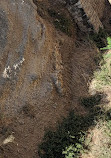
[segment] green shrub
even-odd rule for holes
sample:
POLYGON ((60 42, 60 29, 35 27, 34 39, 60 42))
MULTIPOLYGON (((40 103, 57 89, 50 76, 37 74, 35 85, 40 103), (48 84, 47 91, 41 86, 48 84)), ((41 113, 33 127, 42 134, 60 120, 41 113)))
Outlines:
POLYGON ((101 28, 100 28, 98 33, 94 33, 90 34, 90 39, 94 41, 97 47, 100 48, 104 47, 106 45, 106 41, 107 33, 101 28))
POLYGON ((81 154, 84 150, 84 148, 82 142, 84 143, 85 139, 85 136, 81 135, 80 139, 80 143, 76 143, 75 146, 72 144, 70 146, 66 147, 64 151, 61 153, 66 156, 64 157, 66 158, 71 158, 78 157, 80 152, 81 154), (81 138, 82 138, 82 139, 81 140, 81 138))
POLYGON ((85 138, 87 133, 86 131, 88 130, 89 126, 94 125, 94 118, 95 116, 93 114, 89 116, 86 117, 75 115, 74 112, 71 112, 68 117, 69 118, 65 118, 62 123, 59 124, 56 131, 50 130, 47 132, 46 132, 42 143, 39 147, 39 156, 42 158, 61 158, 68 157, 66 158, 72 157, 70 156, 77 158, 79 155, 80 157, 81 151, 82 153, 85 148, 86 150, 85 142, 85 138))
POLYGON ((111 37, 107 37, 107 43, 108 45, 106 47, 102 48, 99 49, 101 50, 106 50, 111 49, 111 37))
POLYGON ((85 97, 80 99, 82 105, 86 107, 92 107, 96 105, 99 105, 101 101, 102 97, 102 96, 101 92, 100 94, 92 95, 94 96, 85 97))
POLYGON ((65 158, 72 158, 76 155, 74 154, 76 150, 76 148, 72 145, 68 146, 70 147, 66 147, 66 149, 61 153, 65 155, 65 158))

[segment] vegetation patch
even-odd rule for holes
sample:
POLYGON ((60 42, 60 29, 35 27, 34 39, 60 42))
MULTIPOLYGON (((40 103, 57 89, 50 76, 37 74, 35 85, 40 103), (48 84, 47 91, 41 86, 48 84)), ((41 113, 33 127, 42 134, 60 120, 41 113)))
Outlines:
POLYGON ((100 50, 106 50, 111 49, 111 37, 107 37, 107 46, 103 48, 100 48, 100 50))
POLYGON ((100 68, 95 72, 94 73, 94 78, 96 81, 96 88, 99 89, 103 88, 103 87, 108 85, 111 86, 111 59, 110 61, 111 57, 111 51, 108 52, 103 55, 103 58, 101 62, 100 63, 100 68))
POLYGON ((79 116, 74 114, 76 113, 72 112, 71 112, 68 117, 64 119, 62 123, 59 123, 59 124, 56 131, 50 130, 45 134, 42 144, 39 147, 39 156, 42 158, 74 158, 72 157, 78 158, 87 148, 87 146, 85 144, 85 140, 89 127, 94 126, 95 124, 95 118, 98 114, 97 110, 96 112, 84 117, 85 116, 79 116))
POLYGON ((60 13, 50 9, 48 9, 49 16, 50 15, 53 19, 54 27, 55 25, 56 29, 58 29, 63 32, 70 36, 72 35, 72 33, 71 28, 72 24, 71 20, 70 20, 64 15, 60 13))
POLYGON ((83 102, 85 106, 89 108, 89 112, 90 113, 85 116, 80 116, 77 115, 73 112, 70 113, 67 118, 64 118, 62 123, 59 123, 57 128, 55 129, 57 130, 49 130, 46 132, 42 142, 39 147, 39 154, 40 158, 79 158, 86 154, 92 150, 93 153, 94 151, 96 156, 96 149, 98 151, 98 158, 99 156, 104 158, 104 156, 108 157, 110 155, 109 150, 111 147, 110 139, 111 135, 111 110, 107 111, 106 112, 104 108, 100 107, 100 102, 102 98, 103 95, 99 94, 97 94, 93 96, 85 99, 83 102), (94 137, 96 131, 98 131, 98 139, 99 139, 100 136, 100 140, 98 140, 97 140, 96 144, 93 143, 93 139, 95 139, 95 135, 94 137), (99 142, 97 141, 100 141, 100 146, 96 146, 99 142), (99 135, 100 132, 101 135, 99 135))
POLYGON ((107 37, 107 46, 100 49, 103 50, 109 50, 103 54, 102 53, 101 51, 102 58, 101 56, 101 60, 98 65, 100 66, 98 68, 97 71, 94 72, 94 80, 93 80, 96 84, 93 86, 97 89, 101 89, 105 87, 106 86, 111 86, 111 38, 109 37, 107 37))
POLYGON ((101 101, 101 100, 103 97, 104 96, 100 93, 92 96, 86 97, 80 99, 82 105, 86 107, 92 107, 96 105, 99 105, 101 101))
POLYGON ((104 31, 106 30, 104 30, 101 28, 100 28, 98 33, 93 33, 95 32, 90 33, 89 38, 90 36, 90 39, 94 41, 96 45, 99 49, 105 46, 106 44, 107 32, 104 31))
MULTIPOLYGON (((106 125, 107 129, 106 132, 111 139, 111 109, 108 111, 107 112, 105 117, 106 121, 106 125)), ((111 141, 110 143, 110 148, 111 146, 111 141)))

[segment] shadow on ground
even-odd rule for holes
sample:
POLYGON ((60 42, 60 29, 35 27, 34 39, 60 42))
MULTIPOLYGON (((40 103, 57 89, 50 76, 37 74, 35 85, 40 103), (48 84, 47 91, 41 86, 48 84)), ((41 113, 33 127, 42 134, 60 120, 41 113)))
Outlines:
POLYGON ((46 132, 42 143, 39 147, 39 156, 42 158, 59 158, 57 157, 64 158, 71 158, 76 157, 74 158, 80 157, 84 150, 88 150, 88 146, 85 143, 85 139, 88 133, 89 128, 92 129, 96 126, 97 122, 101 119, 111 119, 111 110, 104 112, 105 111, 103 107, 101 105, 108 103, 109 102, 105 99, 106 97, 106 95, 102 93, 97 93, 96 95, 90 96, 86 98, 80 98, 80 102, 82 106, 84 106, 89 110, 89 114, 86 116, 84 116, 76 115, 73 110, 69 113, 68 117, 63 119, 62 123, 58 123, 56 130, 49 130, 46 132))

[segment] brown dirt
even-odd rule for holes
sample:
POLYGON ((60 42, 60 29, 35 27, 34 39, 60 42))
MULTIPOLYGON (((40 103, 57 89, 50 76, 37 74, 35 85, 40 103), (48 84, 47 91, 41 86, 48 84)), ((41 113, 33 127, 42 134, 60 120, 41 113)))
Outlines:
MULTIPOLYGON (((34 94, 35 100, 33 103, 30 99, 21 109, 16 116, 9 118, 5 118, 1 114, 1 123, 0 130, 1 142, 11 134, 15 137, 14 141, 5 145, 1 143, 0 150, 0 158, 37 158, 39 157, 37 152, 38 146, 42 140, 45 130, 50 127, 53 128, 57 125, 57 121, 62 120, 63 116, 66 117, 69 111, 73 109, 80 114, 84 114, 87 112, 79 103, 80 97, 88 96, 88 88, 91 76, 93 75, 93 71, 95 70, 96 66, 94 59, 96 55, 97 51, 95 47, 91 45, 88 41, 84 41, 84 39, 76 39, 76 34, 74 31, 73 37, 69 37, 61 32, 56 30, 53 25, 49 23, 50 19, 46 20, 44 18, 43 22, 46 26, 47 30, 47 41, 44 47, 44 52, 46 49, 46 52, 50 51, 49 55, 46 54, 45 57, 49 59, 47 59, 47 67, 43 69, 45 72, 42 77, 38 83, 32 83, 32 87, 28 87, 25 89, 25 93, 27 93, 29 88, 30 88, 32 93, 35 86, 37 85, 42 95, 44 92, 44 88, 42 94, 42 88, 46 85, 44 85, 49 78, 47 77, 49 74, 54 72, 54 66, 58 70, 60 78, 62 84, 63 92, 61 96, 58 92, 54 84, 52 83, 53 88, 51 92, 43 97, 39 97, 34 94), (40 98, 37 101, 36 97, 40 98), (55 56, 53 53, 55 51, 55 56), (54 55, 56 59, 53 58, 54 55)), ((18 89, 19 91, 24 87, 18 83, 18 89)), ((30 55, 26 58, 31 58, 30 55)), ((41 58, 42 60, 42 55, 41 58)))
MULTIPOLYGON (((86 96, 88 93, 88 84, 89 77, 95 67, 95 63, 93 59, 93 55, 94 56, 96 52, 93 48, 89 49, 86 45, 77 47, 75 49, 73 40, 62 34, 61 36, 64 40, 63 44, 60 48, 60 52, 65 55, 64 56, 64 68, 68 71, 64 71, 67 72, 62 76, 66 77, 68 73, 72 72, 72 79, 69 75, 69 78, 65 78, 66 86, 70 85, 71 83, 73 96, 69 90, 71 88, 67 86, 68 91, 65 96, 62 96, 58 95, 56 91, 52 92, 52 94, 51 94, 45 98, 45 102, 42 100, 38 100, 39 104, 37 103, 34 105, 30 103, 27 103, 26 106, 30 108, 24 109, 13 119, 5 126, 4 124, 1 128, 2 132, 5 128, 9 131, 8 135, 13 134, 15 138, 14 142, 6 145, 2 145, 1 148, 0 152, 3 158, 26 158, 38 157, 37 149, 38 143, 39 145, 43 137, 45 130, 46 129, 44 128, 55 127, 56 124, 59 119, 60 121, 63 116, 67 116, 69 110, 74 109, 77 113, 82 114, 86 113, 86 112, 78 103, 79 98, 82 97, 86 96), (70 70, 71 65, 69 68, 68 70, 68 65, 71 61, 69 56, 70 52, 73 52, 72 57, 72 70, 70 70), (66 60, 68 59, 69 61, 66 60)), ((7 131, 3 132, 4 138, 5 139, 7 135, 7 131)), ((56 39, 59 40, 59 38, 56 39)))

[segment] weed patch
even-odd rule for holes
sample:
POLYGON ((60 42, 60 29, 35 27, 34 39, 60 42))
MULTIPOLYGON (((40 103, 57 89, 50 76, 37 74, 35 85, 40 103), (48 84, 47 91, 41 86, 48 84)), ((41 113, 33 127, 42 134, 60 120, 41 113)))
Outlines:
POLYGON ((96 83, 96 87, 97 89, 101 89, 103 87, 108 85, 111 86, 111 60, 110 62, 111 57, 111 53, 109 50, 109 52, 104 54, 103 57, 102 62, 100 64, 100 68, 95 72, 94 73, 94 78, 97 82, 96 83))

